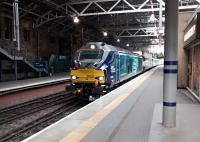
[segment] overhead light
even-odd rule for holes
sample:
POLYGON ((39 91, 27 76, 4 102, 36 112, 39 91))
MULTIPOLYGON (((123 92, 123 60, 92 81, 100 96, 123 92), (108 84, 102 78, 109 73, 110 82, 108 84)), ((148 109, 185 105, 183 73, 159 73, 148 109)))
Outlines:
POLYGON ((74 23, 79 23, 79 21, 78 17, 74 17, 73 21, 74 19, 74 23))
POLYGON ((159 39, 155 39, 155 42, 159 43, 159 39))
POLYGON ((90 47, 91 49, 95 49, 95 45, 91 45, 90 47))
POLYGON ((118 37, 117 42, 120 42, 120 39, 118 37))
POLYGON ((128 42, 126 45, 128 48, 130 46, 128 42))
POLYGON ((158 35, 157 31, 154 31, 154 35, 157 36, 158 36, 158 35))
POLYGON ((165 22, 165 17, 163 17, 162 20, 162 22, 165 22))
POLYGON ((108 34, 107 32, 103 32, 103 34, 105 37, 109 35, 108 34))
POLYGON ((152 22, 154 22, 156 19, 154 14, 151 14, 149 21, 152 22))

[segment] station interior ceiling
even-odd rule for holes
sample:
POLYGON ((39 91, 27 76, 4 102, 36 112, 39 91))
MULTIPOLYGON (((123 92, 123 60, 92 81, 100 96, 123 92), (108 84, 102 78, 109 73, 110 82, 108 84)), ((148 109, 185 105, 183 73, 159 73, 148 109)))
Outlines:
MULTIPOLYGON (((72 29, 77 29, 75 30, 81 31, 82 27, 95 30, 97 32, 102 33, 106 31, 108 33, 108 37, 113 41, 110 43, 116 43, 117 46, 124 47, 129 43, 130 48, 145 47, 152 45, 158 45, 160 36, 160 41, 163 46, 164 42, 164 26, 165 18, 164 14, 165 0, 27 0, 19 0, 19 13, 20 19, 27 18, 31 18, 34 22, 33 27, 38 27, 42 25, 47 25, 49 28, 49 30, 53 29, 58 31, 67 32, 72 29), (159 25, 159 4, 161 4, 162 10, 162 19, 159 25), (72 22, 74 17, 78 17, 80 21, 78 26, 72 22), (117 39, 121 41, 117 43, 117 39)), ((194 11, 198 7, 199 3, 197 0, 179 0, 179 6, 180 12, 187 11, 194 11)), ((3 5, 12 10, 12 0, 1 0, 0 5, 3 5)), ((88 32, 85 29, 84 32, 88 32)))

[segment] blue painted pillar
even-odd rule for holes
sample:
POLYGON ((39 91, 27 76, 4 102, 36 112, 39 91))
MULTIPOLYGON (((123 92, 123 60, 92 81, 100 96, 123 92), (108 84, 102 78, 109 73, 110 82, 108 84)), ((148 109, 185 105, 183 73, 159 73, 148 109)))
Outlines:
POLYGON ((176 125, 176 102, 177 82, 177 74, 178 64, 177 57, 178 29, 178 0, 166 0, 165 3, 165 48, 164 67, 164 76, 163 95, 163 125, 166 127, 175 127, 176 125))

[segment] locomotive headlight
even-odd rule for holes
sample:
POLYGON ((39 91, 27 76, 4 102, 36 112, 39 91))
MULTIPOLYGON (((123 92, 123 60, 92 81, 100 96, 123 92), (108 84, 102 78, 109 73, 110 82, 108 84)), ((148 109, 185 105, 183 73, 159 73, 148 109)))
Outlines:
POLYGON ((73 80, 77 79, 77 76, 71 76, 72 81, 73 80))
POLYGON ((105 77, 101 76, 97 78, 99 79, 97 80, 103 81, 105 79, 103 78, 105 77))

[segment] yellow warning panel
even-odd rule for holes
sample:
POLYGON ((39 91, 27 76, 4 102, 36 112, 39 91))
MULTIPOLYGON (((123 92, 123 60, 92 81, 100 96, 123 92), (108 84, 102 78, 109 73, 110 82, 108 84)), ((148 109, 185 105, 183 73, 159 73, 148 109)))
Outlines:
POLYGON ((105 77, 104 72, 103 70, 87 69, 80 69, 76 70, 71 70, 70 74, 72 83, 94 83, 98 81, 98 82, 102 84, 103 83, 105 83, 105 77))

